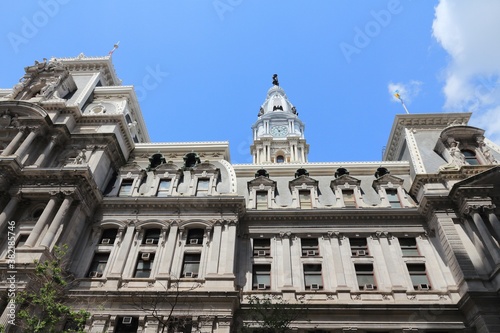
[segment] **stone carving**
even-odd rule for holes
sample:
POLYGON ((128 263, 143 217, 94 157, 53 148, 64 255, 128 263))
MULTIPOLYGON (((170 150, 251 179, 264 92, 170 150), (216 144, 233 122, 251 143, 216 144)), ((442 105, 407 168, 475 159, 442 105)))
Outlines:
POLYGON ((455 139, 450 138, 448 141, 449 147, 447 151, 449 155, 449 160, 447 164, 443 165, 438 169, 441 171, 446 171, 459 170, 461 166, 462 166, 468 163, 466 163, 464 154, 460 151, 459 146, 459 142, 454 140, 455 139))
POLYGON ((78 154, 75 159, 74 164, 86 164, 86 149, 82 149, 78 154))
POLYGON ((10 109, 6 109, 0 117, 0 128, 4 128, 10 126, 12 117, 9 110, 10 109))
POLYGON ((496 164, 498 164, 498 162, 493 155, 492 155, 490 150, 489 150, 484 142, 484 138, 483 136, 479 136, 476 140, 479 148, 483 155, 487 163, 496 164))

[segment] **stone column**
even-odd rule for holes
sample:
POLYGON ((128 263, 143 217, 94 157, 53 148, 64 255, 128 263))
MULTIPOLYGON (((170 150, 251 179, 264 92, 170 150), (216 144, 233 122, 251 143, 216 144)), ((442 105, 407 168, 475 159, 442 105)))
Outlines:
POLYGON ((12 196, 10 200, 4 209, 0 214, 0 233, 3 233, 3 231, 8 221, 14 213, 17 206, 21 200, 19 196, 15 195, 17 196, 12 196))
POLYGON ((211 254, 207 269, 207 274, 217 274, 219 270, 220 247, 221 247, 222 224, 218 220, 213 227, 213 232, 211 244, 211 254))
POLYGON ((329 232, 328 235, 331 240, 331 244, 332 248, 334 269, 337 282, 337 287, 347 288, 346 279, 344 272, 343 261, 340 247, 340 243, 343 239, 343 235, 342 235, 337 232, 329 232))
POLYGON ((178 230, 178 224, 174 221, 170 226, 170 230, 168 236, 165 247, 165 255, 161 267, 160 265, 159 274, 161 276, 169 276, 174 255, 177 240, 178 230))
POLYGON ((65 218, 73 200, 71 196, 66 195, 61 205, 49 227, 40 245, 49 248, 53 241, 56 233, 65 218))
MULTIPOLYGON (((126 262, 129 257, 130 248, 132 244, 135 231, 135 226, 131 220, 126 229, 123 239, 119 244, 118 253, 112 267, 110 268, 108 276, 110 278, 121 278, 124 267, 126 262)), ((130 258, 130 260, 135 260, 135 258, 130 258)))
POLYGON ((58 194, 53 194, 43 211, 41 215, 38 219, 27 240, 24 245, 28 247, 33 247, 36 243, 41 233, 45 227, 48 222, 49 218, 52 216, 54 209, 56 205, 60 200, 58 194))
POLYGON ((227 227, 227 236, 226 251, 227 249, 226 256, 226 260, 224 273, 229 274, 234 274, 234 264, 236 252, 235 250, 236 238, 236 222, 234 221, 229 221, 227 227))
POLYGON ((28 135, 24 140, 17 150, 15 151, 15 155, 16 155, 20 158, 24 157, 23 156, 26 152, 28 148, 33 142, 38 135, 39 133, 39 129, 37 128, 33 128, 35 129, 30 129, 30 131, 28 135))
POLYGON ((500 242, 500 222, 498 218, 495 214, 495 210, 496 206, 494 205, 489 205, 491 206, 487 206, 483 207, 483 209, 488 216, 489 223, 490 223, 496 235, 498 241, 500 242))
POLYGON ((403 272, 401 268, 402 263, 395 264, 397 261, 393 258, 390 247, 389 240, 393 238, 388 232, 377 232, 376 235, 379 240, 382 250, 383 255, 387 270, 388 270, 389 276, 391 282, 392 288, 396 288, 401 287, 405 285, 403 272))
POLYGON ((21 128, 14 138, 3 151, 1 154, 1 156, 6 156, 11 155, 17 145, 18 145, 25 133, 26 128, 21 128))
POLYGON ((51 152, 56 145, 58 140, 58 136, 57 135, 53 135, 50 140, 48 144, 44 150, 39 156, 35 162, 34 165, 38 167, 41 167, 43 163, 46 158, 51 152))
POLYGON ((291 232, 281 232, 279 236, 281 239, 282 243, 283 259, 282 257, 283 267, 283 287, 292 287, 293 285, 292 275, 291 258, 291 248, 290 244, 291 232))
POLYGON ((482 207, 468 206, 465 213, 471 216, 480 234, 483 243, 491 255, 493 259, 495 265, 500 264, 500 255, 498 247, 492 242, 491 236, 485 224, 478 211, 482 207))

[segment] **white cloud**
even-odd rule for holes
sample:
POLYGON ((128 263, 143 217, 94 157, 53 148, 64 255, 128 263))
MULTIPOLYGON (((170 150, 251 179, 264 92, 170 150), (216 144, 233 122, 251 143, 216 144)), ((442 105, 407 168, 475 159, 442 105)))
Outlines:
POLYGON ((394 102, 401 102, 393 95, 397 90, 401 97, 407 105, 411 104, 412 100, 420 93, 422 82, 414 80, 407 83, 396 83, 390 82, 388 85, 388 91, 391 96, 391 100, 394 102))
POLYGON ((451 0, 440 0, 435 10, 435 18, 433 24, 433 35, 450 56, 450 61, 445 73, 445 84, 443 90, 446 100, 444 106, 445 110, 454 112, 465 111, 473 111, 472 124, 488 130, 486 134, 492 138, 500 138, 500 76, 500 40, 497 35, 500 30, 500 21, 497 16, 500 11, 500 1, 494 0, 461 1, 451 0))

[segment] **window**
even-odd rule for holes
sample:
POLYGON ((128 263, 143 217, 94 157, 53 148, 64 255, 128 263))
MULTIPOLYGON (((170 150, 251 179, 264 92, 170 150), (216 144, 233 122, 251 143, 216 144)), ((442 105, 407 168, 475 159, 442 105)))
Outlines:
POLYGON ((312 207, 311 198, 311 194, 310 190, 300 190, 299 193, 299 199, 300 207, 303 209, 311 209, 312 207))
POLYGON ((270 279, 271 265, 254 265, 253 268, 252 289, 257 290, 263 290, 270 289, 270 285, 271 281, 270 279))
POLYGON ((344 204, 344 206, 350 208, 354 208, 356 207, 356 203, 355 199, 354 192, 353 190, 345 190, 345 188, 342 192, 344 204))
POLYGON ((156 228, 154 229, 147 229, 145 230, 143 239, 142 244, 151 245, 157 244, 159 243, 159 239, 161 234, 161 230, 156 228))
POLYGON ((161 179, 159 183, 157 194, 156 196, 159 197, 165 197, 169 195, 170 194, 171 180, 172 179, 161 179))
POLYGON ((167 333, 191 333, 192 331, 192 326, 193 326, 191 318, 180 318, 172 317, 174 318, 170 318, 168 325, 167 333))
POLYGON ((199 228, 195 228, 197 229, 189 229, 188 232, 186 244, 191 245, 201 245, 203 244, 204 230, 199 228))
POLYGON ((413 286, 415 290, 429 290, 430 288, 429 282, 426 273, 425 263, 412 264, 408 263, 407 266, 413 286))
POLYGON ((368 249, 367 240, 366 238, 349 238, 349 242, 350 242, 352 256, 356 256, 358 257, 365 256, 369 255, 368 249))
POLYGON ((115 331, 113 332, 118 333, 136 333, 138 329, 139 324, 138 317, 126 316, 118 316, 116 319, 115 331))
POLYGON ((133 180, 123 180, 120 186, 119 192, 118 196, 122 197, 125 196, 130 196, 132 193, 133 180))
POLYGON ((401 208, 402 206, 399 200, 398 194, 396 189, 386 189, 386 192, 387 198, 392 208, 401 208))
POLYGON ((371 264, 354 264, 355 268, 358 285, 359 289, 362 290, 374 290, 376 289, 373 270, 373 265, 371 264))
POLYGON ((318 256, 319 254, 318 238, 301 238, 301 244, 302 256, 318 256))
POLYGON ((139 255, 134 275, 135 278, 146 278, 150 277, 153 264, 155 255, 154 253, 142 252, 143 253, 139 253, 139 255))
POLYGON ((268 208, 268 191, 256 191, 256 209, 259 210, 263 210, 268 208))
POLYGON ((471 150, 462 150, 465 160, 469 165, 479 165, 479 161, 477 159, 475 152, 471 150))
POLYGON ((284 163, 285 160, 283 155, 280 155, 276 156, 276 163, 284 163))
POLYGON ((399 238, 399 241, 403 256, 419 256, 419 254, 415 238, 399 238))
POLYGON ((270 256, 270 239, 268 238, 260 238, 256 239, 253 239, 253 256, 256 257, 263 257, 270 256))
POLYGON ((304 267, 304 281, 306 289, 315 290, 321 289, 323 288, 321 271, 322 269, 321 264, 304 264, 303 269, 304 267))
POLYGON ((198 179, 197 189, 196 192, 196 196, 206 196, 208 195, 209 185, 209 179, 198 179))
POLYGON ((200 253, 187 253, 184 255, 184 259, 182 272, 182 276, 186 278, 193 278, 198 277, 201 255, 200 253))
POLYGON ((20 247, 24 245, 27 240, 29 236, 29 234, 21 234, 17 239, 16 243, 16 247, 20 247))
POLYGON ((88 277, 95 278, 97 278, 102 277, 108 261, 109 257, 109 253, 96 253, 93 259, 89 270, 88 277))
POLYGON ((118 229, 114 228, 112 229, 107 229, 103 230, 100 241, 99 243, 104 245, 113 244, 114 244, 116 237, 117 237, 118 229))

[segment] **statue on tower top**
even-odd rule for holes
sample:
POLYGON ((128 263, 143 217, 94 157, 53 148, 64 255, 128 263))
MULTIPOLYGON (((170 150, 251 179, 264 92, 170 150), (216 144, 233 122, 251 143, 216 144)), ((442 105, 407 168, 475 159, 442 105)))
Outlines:
POLYGON ((279 86, 278 77, 277 73, 276 75, 275 73, 272 78, 273 78, 272 84, 278 86, 279 86))

